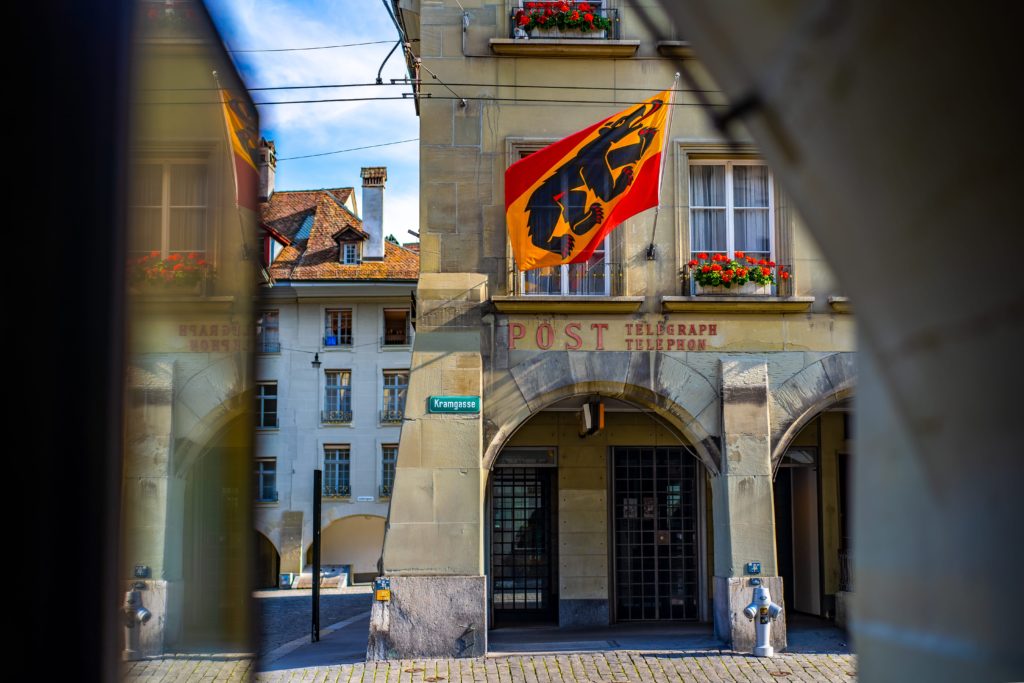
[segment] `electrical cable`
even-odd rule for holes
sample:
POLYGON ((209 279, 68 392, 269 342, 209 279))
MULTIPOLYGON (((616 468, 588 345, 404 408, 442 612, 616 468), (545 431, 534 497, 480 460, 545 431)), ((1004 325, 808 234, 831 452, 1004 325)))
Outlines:
MULTIPOLYGON (((547 98, 528 98, 481 96, 448 96, 424 95, 420 99, 441 101, 450 100, 471 100, 487 102, 542 103, 575 106, 612 105, 623 107, 643 104, 643 102, 629 102, 609 100, 570 100, 547 98)), ((271 101, 253 102, 255 106, 354 102, 367 101, 411 100, 411 94, 407 93, 402 96, 382 96, 366 97, 271 101)), ((134 102, 133 104, 143 106, 196 105, 220 105, 220 101, 185 101, 183 102, 134 102)), ((669 106, 722 107, 730 107, 727 103, 672 102, 669 106)))
POLYGON ((228 49, 227 52, 234 53, 262 53, 281 52, 304 51, 344 48, 359 46, 382 44, 389 44, 394 41, 389 40, 384 40, 380 41, 374 41, 334 45, 288 48, 284 48, 242 49, 228 49))
POLYGON ((291 160, 302 159, 324 156, 379 147, 394 145, 418 141, 420 138, 413 138, 409 139, 376 144, 327 152, 288 157, 277 158, 278 162, 291 160))

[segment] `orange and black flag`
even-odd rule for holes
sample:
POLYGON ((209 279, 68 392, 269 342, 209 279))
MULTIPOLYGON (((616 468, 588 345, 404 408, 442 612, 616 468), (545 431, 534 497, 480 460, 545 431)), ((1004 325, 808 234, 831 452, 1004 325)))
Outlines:
POLYGON ((671 92, 666 90, 646 101, 628 108, 525 157, 508 168, 505 175, 506 222, 518 270, 522 271, 548 266, 586 261, 608 233, 628 218, 659 203, 661 166, 671 92))
POLYGON ((231 153, 234 174, 236 195, 236 205, 257 211, 257 199, 259 184, 259 172, 256 162, 258 151, 258 130, 255 115, 251 108, 250 104, 234 96, 228 90, 221 88, 220 93, 231 153))

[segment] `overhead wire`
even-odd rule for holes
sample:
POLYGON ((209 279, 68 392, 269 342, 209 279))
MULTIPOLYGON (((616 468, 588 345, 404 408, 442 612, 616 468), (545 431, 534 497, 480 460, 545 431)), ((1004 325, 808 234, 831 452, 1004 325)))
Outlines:
POLYGON ((288 157, 280 157, 276 159, 277 162, 318 157, 348 152, 387 146, 419 141, 419 138, 412 138, 410 139, 402 140, 376 144, 326 152, 311 154, 288 157))
POLYGON ((383 40, 381 41, 373 41, 343 44, 319 46, 313 46, 289 48, 271 48, 249 49, 228 49, 227 51, 231 53, 261 53, 282 52, 305 51, 343 48, 381 44, 389 44, 394 41, 388 40, 383 40))

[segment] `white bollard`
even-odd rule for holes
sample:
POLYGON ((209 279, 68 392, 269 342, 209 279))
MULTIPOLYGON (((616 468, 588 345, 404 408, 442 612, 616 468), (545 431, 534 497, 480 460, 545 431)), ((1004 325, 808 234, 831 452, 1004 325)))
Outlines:
POLYGON ((782 607, 772 602, 768 589, 764 586, 755 586, 753 594, 753 600, 744 610, 744 614, 751 622, 756 618, 755 629, 756 641, 753 654, 759 657, 771 657, 775 654, 771 642, 771 623, 782 613, 782 607))

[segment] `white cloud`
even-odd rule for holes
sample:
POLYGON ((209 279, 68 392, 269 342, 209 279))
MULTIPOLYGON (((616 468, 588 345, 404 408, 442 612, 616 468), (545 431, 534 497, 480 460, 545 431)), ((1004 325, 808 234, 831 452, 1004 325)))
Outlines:
MULTIPOLYGON (((396 31, 382 4, 371 0, 270 2, 255 0, 212 0, 208 5, 230 49, 264 49, 303 47, 398 39, 396 31)), ((418 134, 419 124, 411 101, 390 100, 259 106, 261 128, 276 142, 279 157, 299 156, 411 138, 418 134)), ((418 224, 418 147, 414 142, 401 145, 304 160, 280 161, 276 181, 279 190, 359 185, 359 167, 382 164, 389 167, 389 193, 403 209, 393 214, 400 223, 414 229, 418 224)), ((393 43, 337 49, 234 54, 249 87, 352 83, 371 83, 393 43)), ((309 89, 253 92, 254 101, 269 101, 397 96, 409 87, 369 86, 356 88, 309 89)), ((382 75, 384 81, 408 76, 400 48, 389 60, 382 75)))

